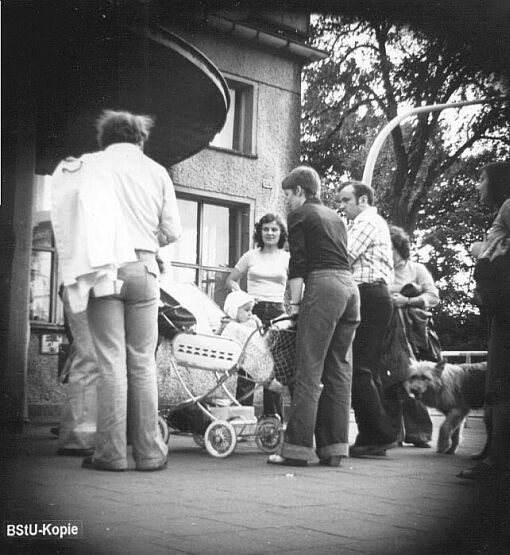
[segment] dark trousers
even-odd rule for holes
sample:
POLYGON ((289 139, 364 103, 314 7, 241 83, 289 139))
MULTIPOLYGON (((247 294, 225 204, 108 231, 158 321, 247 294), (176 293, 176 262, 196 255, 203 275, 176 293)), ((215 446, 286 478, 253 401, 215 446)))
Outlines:
POLYGON ((355 445, 381 445, 397 441, 400 427, 396 414, 391 414, 385 409, 383 391, 379 371, 379 367, 382 351, 382 342, 391 318, 393 310, 393 303, 386 284, 363 284, 359 286, 361 306, 360 304, 361 322, 356 332, 353 347, 353 367, 352 402, 358 429, 358 434, 355 445))
POLYGON ((419 400, 406 395, 403 399, 403 406, 404 438, 404 443, 412 443, 429 442, 432 438, 433 425, 426 406, 419 400))
MULTIPOLYGON (((271 320, 285 314, 284 303, 268 302, 257 302, 254 306, 252 313, 259 317, 265 326, 271 320)), ((244 371, 245 370, 239 370, 236 391, 236 399, 243 405, 252 407, 254 400, 253 392, 254 388, 254 383, 244 371)), ((263 391, 263 415, 278 414, 283 422, 283 399, 282 394, 265 389, 263 391)))
POLYGON ((492 427, 492 438, 489 450, 489 458, 496 466, 506 471, 510 470, 510 307, 506 306, 509 312, 492 316, 490 321, 488 351, 486 386, 486 401, 490 408, 492 427))

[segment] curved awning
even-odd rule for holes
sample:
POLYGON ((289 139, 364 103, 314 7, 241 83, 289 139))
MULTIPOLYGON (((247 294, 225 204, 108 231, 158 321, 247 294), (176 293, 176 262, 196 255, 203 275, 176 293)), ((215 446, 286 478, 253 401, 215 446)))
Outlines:
POLYGON ((175 34, 158 27, 121 28, 95 29, 79 23, 71 26, 66 19, 62 26, 54 25, 51 33, 36 42, 36 64, 34 85, 37 114, 37 173, 51 173, 58 162, 69 155, 77 156, 97 149, 94 124, 102 109, 126 110, 155 117, 156 123, 146 150, 150 156, 166 167, 188 158, 205 147, 223 127, 230 101, 227 85, 220 72, 205 55, 175 34))

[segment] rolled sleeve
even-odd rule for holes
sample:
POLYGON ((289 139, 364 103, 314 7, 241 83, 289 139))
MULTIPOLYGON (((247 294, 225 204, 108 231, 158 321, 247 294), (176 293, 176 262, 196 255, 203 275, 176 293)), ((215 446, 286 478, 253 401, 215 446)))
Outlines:
POLYGON ((159 228, 158 236, 159 246, 165 246, 178 240, 182 233, 182 227, 177 205, 177 201, 173 185, 170 177, 165 176, 163 186, 163 206, 159 228))
POLYGON ((416 269, 417 271, 417 278, 416 280, 418 284, 422 288, 422 292, 419 296, 424 302, 424 308, 430 308, 435 307, 440 301, 439 292, 435 284, 431 275, 425 266, 418 264, 416 269))

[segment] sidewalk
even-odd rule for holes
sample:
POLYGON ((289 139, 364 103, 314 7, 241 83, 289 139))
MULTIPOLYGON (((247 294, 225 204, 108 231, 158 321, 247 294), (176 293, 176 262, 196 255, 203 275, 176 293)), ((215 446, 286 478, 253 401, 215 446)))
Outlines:
MULTIPOLYGON (((6 532, 4 522, 28 522, 44 519, 79 520, 83 521, 83 539, 43 540, 0 539, 0 553, 161 554, 232 554, 279 553, 291 555, 320 554, 423 554, 510 553, 509 519, 510 515, 509 483, 474 483, 454 477, 458 471, 472 465, 469 455, 481 449, 484 442, 482 418, 470 418, 462 447, 455 456, 438 455, 432 450, 406 446, 389 451, 387 457, 375 459, 346 459, 338 469, 313 465, 306 468, 277 467, 266 464, 267 455, 259 451, 253 442, 239 444, 233 454, 225 459, 215 459, 199 448, 189 436, 171 436, 168 469, 152 473, 131 472, 115 473, 80 469, 81 459, 56 456, 57 442, 49 433, 49 427, 31 427, 21 438, 3 438, 1 479, 2 535, 6 532)), ((433 414, 435 436, 442 420, 441 416, 433 414)), ((352 441, 357 431, 354 422, 351 427, 352 441)))

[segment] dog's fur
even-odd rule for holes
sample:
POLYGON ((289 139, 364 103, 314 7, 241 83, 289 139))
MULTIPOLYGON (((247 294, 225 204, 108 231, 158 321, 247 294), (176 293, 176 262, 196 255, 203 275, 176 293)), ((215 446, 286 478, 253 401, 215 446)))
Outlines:
POLYGON ((440 429, 437 446, 437 453, 453 454, 459 445, 463 424, 470 410, 481 409, 484 405, 486 368, 486 363, 479 363, 449 364, 444 361, 437 363, 426 361, 420 361, 411 363, 411 372, 408 382, 408 390, 428 407, 435 408, 444 414, 446 418, 440 429))

